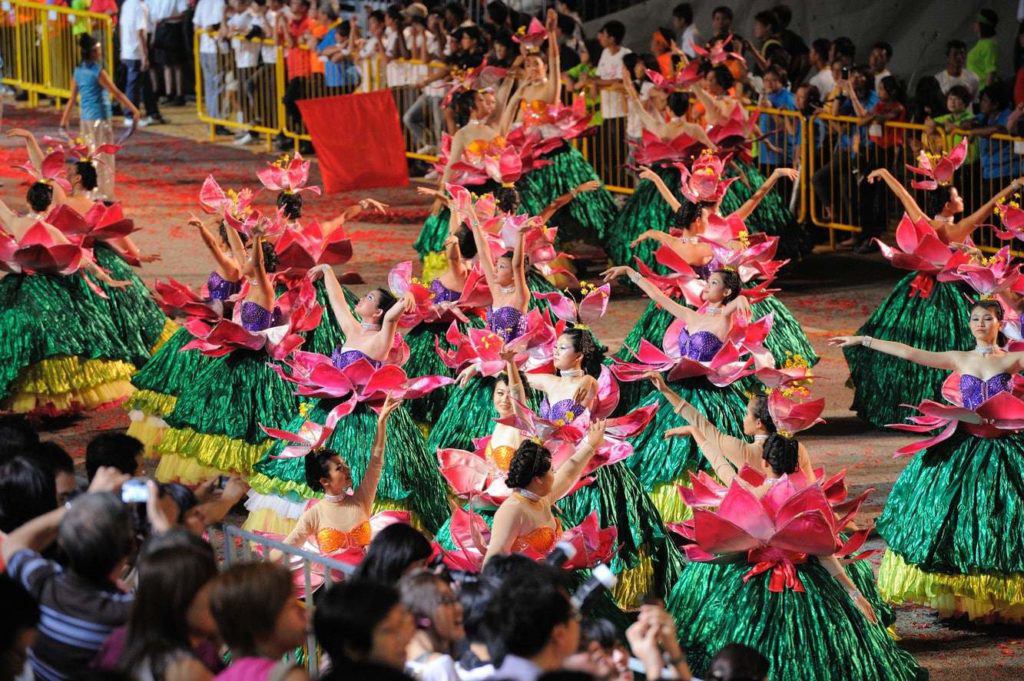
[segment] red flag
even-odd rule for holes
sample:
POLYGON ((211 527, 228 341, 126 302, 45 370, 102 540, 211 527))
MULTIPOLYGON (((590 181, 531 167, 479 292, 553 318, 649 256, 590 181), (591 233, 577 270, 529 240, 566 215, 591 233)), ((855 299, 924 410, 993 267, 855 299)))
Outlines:
POLYGON ((374 92, 303 100, 297 102, 316 151, 326 193, 389 186, 407 186, 409 182, 401 124, 392 94, 386 90, 374 92))

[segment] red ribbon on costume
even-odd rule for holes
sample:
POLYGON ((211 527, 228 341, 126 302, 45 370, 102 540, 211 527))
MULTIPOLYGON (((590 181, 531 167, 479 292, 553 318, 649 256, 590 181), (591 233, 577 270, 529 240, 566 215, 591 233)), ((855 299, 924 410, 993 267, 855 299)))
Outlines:
POLYGON ((912 298, 916 296, 924 299, 929 298, 933 290, 935 283, 935 279, 933 275, 929 273, 921 272, 913 279, 908 293, 908 297, 912 298))
POLYGON ((753 568, 743 576, 744 584, 756 576, 770 571, 769 590, 778 594, 787 588, 797 592, 804 592, 804 588, 797 575, 796 564, 805 562, 807 554, 797 554, 769 546, 752 549, 748 552, 748 562, 755 563, 753 568))

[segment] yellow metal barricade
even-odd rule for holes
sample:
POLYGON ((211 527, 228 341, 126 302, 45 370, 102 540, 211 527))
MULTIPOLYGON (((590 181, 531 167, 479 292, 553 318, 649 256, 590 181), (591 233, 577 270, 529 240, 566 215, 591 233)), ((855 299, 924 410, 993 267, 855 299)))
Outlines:
POLYGON ((113 78, 114 53, 113 24, 109 15, 19 0, 4 0, 0 5, 3 20, 0 24, 0 55, 3 59, 2 83, 22 89, 30 94, 30 103, 35 104, 39 95, 63 99, 70 97, 74 69, 81 60, 77 37, 82 33, 89 33, 100 42, 107 71, 113 78))
MULTIPOLYGON (((1016 178, 1024 174, 1024 138, 1005 134, 995 134, 987 137, 970 137, 967 160, 957 172, 954 182, 964 201, 964 215, 968 215, 982 207, 995 195, 1005 188, 1016 178)), ((990 227, 982 227, 972 237, 973 241, 984 250, 992 252, 1004 245, 990 227)), ((950 136, 953 141, 968 133, 955 129, 950 136)), ((997 217, 990 217, 983 221, 990 224, 999 222, 997 217)))
POLYGON ((772 189, 784 196, 784 202, 793 213, 797 221, 802 223, 807 219, 808 185, 806 174, 807 120, 799 111, 754 107, 747 107, 749 116, 755 117, 755 140, 753 146, 754 163, 765 178, 778 168, 794 168, 801 174, 794 185, 784 178, 772 189))

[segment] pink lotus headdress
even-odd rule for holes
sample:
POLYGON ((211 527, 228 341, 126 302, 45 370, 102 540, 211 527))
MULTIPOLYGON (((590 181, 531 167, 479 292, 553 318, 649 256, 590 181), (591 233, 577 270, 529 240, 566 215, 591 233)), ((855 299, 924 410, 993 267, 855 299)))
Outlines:
POLYGON ((413 310, 402 315, 399 319, 399 326, 403 328, 411 328, 422 322, 431 323, 442 321, 452 321, 453 318, 467 324, 469 320, 460 308, 463 307, 461 301, 439 305, 434 303, 434 295, 430 288, 412 276, 412 261, 403 261, 395 265, 388 274, 388 286, 392 294, 399 298, 404 297, 407 293, 412 295, 415 305, 413 310))
POLYGON ((824 409, 825 403, 824 398, 809 401, 793 399, 785 394, 785 390, 772 390, 767 398, 768 409, 775 426, 777 432, 784 437, 791 438, 798 433, 824 421, 820 416, 824 409))
POLYGON ((713 384, 720 387, 728 385, 753 372, 753 356, 742 357, 740 348, 730 340, 725 341, 712 358, 704 362, 692 359, 680 353, 678 339, 683 327, 680 320, 675 320, 666 331, 663 341, 663 349, 659 349, 646 340, 641 340, 639 347, 634 353, 637 361, 633 363, 615 358, 611 371, 619 381, 629 382, 644 380, 649 371, 668 372, 667 380, 672 381, 704 375, 713 384))
MULTIPOLYGON (((26 272, 43 272, 69 275, 79 271, 88 259, 88 255, 81 245, 74 243, 63 243, 53 235, 47 225, 41 221, 37 221, 27 229, 20 240, 0 231, 0 266, 7 271, 15 273, 26 272)), ((106 296, 86 278, 95 292, 104 297, 106 296)))
POLYGON ((634 148, 633 156, 635 164, 648 166, 658 164, 672 162, 687 163, 702 149, 702 144, 685 133, 680 134, 670 140, 664 140, 656 134, 645 129, 642 133, 641 139, 637 142, 630 141, 634 148))
POLYGON ((86 247, 94 240, 104 241, 125 237, 135 231, 135 226, 132 220, 124 217, 120 204, 107 205, 97 201, 83 216, 66 204, 59 206, 49 213, 47 221, 66 235, 74 239, 80 239, 86 247))
MULTIPOLYGON (((353 252, 351 241, 343 228, 339 226, 327 233, 316 219, 306 221, 300 224, 281 219, 280 235, 273 246, 278 263, 278 273, 301 274, 319 265, 337 266, 346 263, 351 259, 353 252)), ((345 276, 345 283, 357 283, 358 276, 350 273, 345 276)))
POLYGON ((202 290, 198 293, 194 291, 188 286, 172 278, 168 278, 167 282, 157 281, 154 287, 154 298, 162 310, 169 316, 185 315, 190 318, 195 318, 208 323, 213 324, 225 317, 225 303, 235 303, 245 299, 249 291, 250 284, 246 278, 241 281, 240 290, 225 301, 209 299, 205 283, 202 290))
POLYGON ((705 149, 700 156, 693 161, 691 169, 681 164, 675 164, 681 174, 681 192, 690 202, 717 203, 722 199, 730 186, 737 178, 723 179, 726 160, 705 149))
POLYGON ((296 153, 293 158, 286 155, 257 172, 257 176, 264 187, 272 191, 298 194, 304 191, 308 191, 319 196, 322 190, 317 186, 307 186, 311 162, 303 160, 300 154, 296 153))
POLYGON ((442 106, 446 108, 457 93, 465 91, 479 91, 491 89, 503 80, 507 73, 507 69, 488 65, 486 57, 479 66, 467 69, 452 68, 449 72, 449 78, 451 86, 442 101, 442 106))
POLYGON ((551 329, 537 310, 530 310, 526 316, 526 332, 506 344, 501 335, 488 329, 470 328, 464 334, 453 321, 447 332, 444 340, 456 350, 447 350, 441 347, 439 338, 435 346, 439 356, 446 366, 456 371, 468 365, 474 365, 482 376, 493 376, 503 372, 507 364, 501 355, 507 347, 517 353, 516 361, 523 361, 533 348, 542 346, 551 342, 551 329))
POLYGON ((1024 239, 1024 210, 1021 209, 1019 192, 997 203, 993 211, 999 217, 1004 229, 995 228, 994 231, 1000 239, 1024 239))
POLYGON ((610 283, 595 287, 587 281, 580 282, 583 297, 578 303, 571 297, 557 291, 532 294, 535 298, 546 301, 549 305, 550 311, 559 319, 565 322, 573 324, 575 328, 590 330, 592 324, 596 323, 606 313, 610 297, 610 283))
POLYGON ((65 157, 74 161, 85 162, 96 166, 104 162, 97 157, 101 155, 114 155, 122 149, 121 145, 108 143, 98 144, 91 144, 81 137, 72 137, 65 132, 63 138, 57 138, 49 136, 42 137, 41 141, 46 146, 48 151, 58 149, 64 152, 65 157))
MULTIPOLYGON (((523 123, 530 133, 540 134, 541 140, 570 140, 581 136, 589 130, 593 114, 587 112, 585 98, 575 98, 571 105, 566 106, 560 102, 549 103, 539 100, 527 103, 523 110, 523 123)), ((553 149, 554 144, 543 145, 541 153, 553 149)))
POLYGON ((927 190, 935 190, 939 186, 949 186, 952 182, 955 171, 963 164, 966 158, 968 149, 968 140, 966 137, 947 154, 943 155, 934 155, 922 150, 918 158, 918 166, 907 164, 907 169, 917 175, 924 176, 923 180, 912 180, 911 185, 914 189, 927 190))
POLYGON ((1014 261, 1009 246, 1005 246, 991 257, 982 258, 979 262, 969 261, 958 265, 954 274, 956 279, 963 281, 972 287, 983 299, 992 297, 1006 290, 1014 288, 1021 281, 1020 265, 1014 261))
POLYGON ((533 53, 539 52, 543 44, 548 38, 548 33, 544 26, 536 17, 532 17, 528 27, 521 26, 512 37, 513 41, 524 46, 528 52, 533 53))
POLYGON ((251 234, 253 227, 259 222, 261 215, 252 206, 255 196, 254 192, 248 188, 244 188, 238 191, 222 189, 213 176, 209 174, 200 189, 199 202, 204 211, 209 214, 219 214, 229 226, 244 234, 251 234))
POLYGON ((726 50, 725 45, 732 45, 733 35, 731 34, 723 39, 717 40, 707 49, 695 42, 692 46, 696 54, 701 57, 705 58, 713 65, 719 65, 731 59, 735 59, 745 63, 743 56, 739 53, 726 50))
POLYGON ((64 150, 58 149, 47 154, 42 160, 38 170, 30 161, 18 167, 27 172, 36 182, 48 184, 56 184, 69 193, 72 188, 70 183, 66 178, 66 164, 64 150))

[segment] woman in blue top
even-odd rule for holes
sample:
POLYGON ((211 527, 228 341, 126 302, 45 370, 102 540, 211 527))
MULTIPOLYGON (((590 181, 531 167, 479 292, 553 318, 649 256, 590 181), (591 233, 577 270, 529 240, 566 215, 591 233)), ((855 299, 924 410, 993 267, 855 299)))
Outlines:
MULTIPOLYGON (((101 144, 114 144, 112 125, 111 94, 119 102, 125 112, 132 116, 132 130, 140 116, 139 111, 114 83, 103 67, 100 43, 86 32, 78 37, 83 61, 74 70, 71 94, 61 120, 61 127, 67 129, 76 97, 80 94, 80 135, 90 148, 95 149, 101 144)), ((96 156, 98 177, 97 190, 99 198, 112 200, 114 185, 114 157, 110 154, 100 154, 96 156)))

